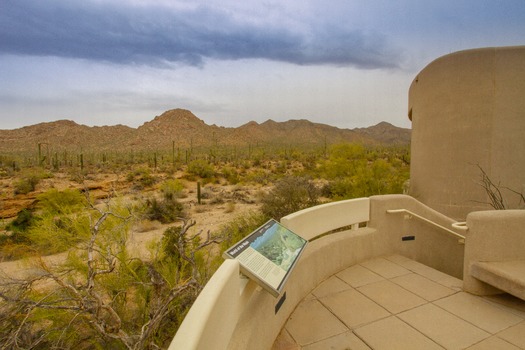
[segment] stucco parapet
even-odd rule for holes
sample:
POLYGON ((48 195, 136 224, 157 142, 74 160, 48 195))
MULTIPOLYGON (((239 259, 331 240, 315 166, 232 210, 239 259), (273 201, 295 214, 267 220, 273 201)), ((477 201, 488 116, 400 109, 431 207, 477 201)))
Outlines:
POLYGON ((477 48, 462 50, 447 54, 439 57, 435 59, 425 66, 418 74, 413 80, 409 88, 409 95, 410 92, 418 81, 420 76, 430 67, 442 62, 455 59, 462 56, 468 56, 483 55, 492 56, 498 53, 514 51, 517 52, 523 51, 525 56, 525 46, 505 46, 501 47, 491 47, 477 48))
POLYGON ((519 209, 510 209, 508 210, 492 210, 480 211, 472 212, 467 215, 467 221, 471 220, 475 220, 479 221, 484 220, 488 221, 510 219, 518 218, 521 219, 525 219, 525 210, 519 209))

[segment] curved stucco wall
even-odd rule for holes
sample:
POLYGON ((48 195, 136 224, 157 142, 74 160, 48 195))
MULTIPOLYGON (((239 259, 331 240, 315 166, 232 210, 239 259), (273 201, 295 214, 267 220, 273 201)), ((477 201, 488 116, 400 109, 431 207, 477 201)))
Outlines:
MULTIPOLYGON (((525 46, 518 47, 488 48, 457 52, 437 59, 424 68, 413 81, 409 91, 409 116, 412 121, 411 165, 410 194, 432 208, 458 220, 464 219, 469 212, 489 208, 487 194, 480 184, 481 176, 480 166, 494 183, 523 193, 525 189, 525 46)), ((510 208, 520 207, 519 196, 507 190, 502 190, 510 208)))

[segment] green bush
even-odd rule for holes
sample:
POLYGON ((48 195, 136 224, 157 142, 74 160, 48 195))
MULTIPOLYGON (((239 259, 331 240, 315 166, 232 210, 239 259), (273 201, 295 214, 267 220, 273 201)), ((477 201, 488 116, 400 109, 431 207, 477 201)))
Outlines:
MULTIPOLYGON (((17 218, 6 227, 13 232, 11 236, 6 236, 0 243, 3 245, 23 245, 30 246, 42 254, 47 254, 59 252, 64 250, 68 247, 81 241, 86 236, 81 234, 81 225, 85 223, 86 218, 81 215, 75 215, 87 206, 87 200, 78 190, 70 189, 63 191, 59 191, 55 189, 50 190, 37 196, 37 210, 24 209, 18 213, 17 218)), ((4 248, 2 255, 6 257, 4 248)), ((10 258, 16 258, 16 256, 10 256, 10 258)))
POLYGON ((393 148, 366 148, 362 145, 352 144, 342 144, 330 147, 330 157, 322 162, 317 170, 319 177, 329 180, 329 185, 324 188, 323 195, 336 200, 351 198, 366 197, 383 194, 402 193, 403 184, 409 177, 409 165, 406 161, 408 150, 393 148))
MULTIPOLYGON (((182 228, 179 226, 173 226, 166 229, 163 235, 161 243, 164 255, 169 262, 175 264, 178 273, 187 275, 191 272, 187 269, 190 267, 184 259, 177 248, 178 246, 186 252, 195 251, 202 239, 197 235, 192 241, 188 242, 186 240, 187 237, 183 236, 182 228)), ((205 264, 200 253, 196 253, 195 257, 199 267, 203 269, 205 264)))
POLYGON ((27 194, 31 192, 35 191, 37 185, 41 180, 46 178, 50 178, 52 175, 43 171, 31 169, 24 172, 19 180, 15 181, 14 186, 14 191, 15 195, 18 194, 27 194))
POLYGON ((64 214, 74 212, 86 207, 88 203, 84 195, 75 189, 67 189, 63 191, 59 191, 55 189, 51 189, 42 194, 37 196, 38 204, 38 208, 42 210, 43 212, 51 214, 64 214))
MULTIPOLYGON (((28 209, 22 209, 17 215, 17 216, 12 222, 7 225, 6 229, 14 232, 14 237, 17 234, 25 232, 33 223, 35 219, 34 215, 32 211, 28 209)), ((15 241, 17 241, 16 237, 15 241)), ((26 239, 21 239, 24 240, 26 239)))
POLYGON ((27 194, 30 192, 34 191, 36 186, 38 182, 39 181, 33 178, 25 179, 26 178, 18 180, 14 184, 14 191, 15 195, 18 194, 27 194))
POLYGON ((77 213, 79 214, 57 215, 50 214, 39 216, 37 220, 28 230, 28 235, 32 246, 37 249, 39 253, 46 255, 64 251, 86 240, 89 235, 89 224, 90 218, 85 213, 77 213))
POLYGON ((144 216, 149 220, 156 220, 164 224, 173 222, 179 217, 183 217, 183 205, 174 198, 168 199, 166 198, 158 199, 154 197, 146 200, 145 203, 145 211, 144 216))
POLYGON ((213 178, 211 177, 215 176, 215 171, 213 167, 210 163, 205 160, 201 159, 191 161, 188 165, 188 169, 187 170, 189 174, 201 177, 201 178, 206 179, 213 178))
POLYGON ((223 252, 229 248, 256 229, 264 224, 270 218, 260 212, 248 212, 223 225, 220 229, 220 235, 223 239, 221 243, 221 252, 223 252))
POLYGON ((234 185, 239 183, 241 179, 240 178, 239 174, 235 168, 227 166, 225 166, 222 170, 222 174, 224 177, 229 183, 234 185))
POLYGON ((28 230, 35 221, 35 217, 32 211, 27 209, 22 209, 18 214, 16 218, 6 226, 6 230, 11 232, 11 234, 4 234, 0 235, 0 255, 1 259, 14 259, 24 257, 28 252, 28 246, 31 242, 28 236, 28 230))
POLYGON ((319 204, 319 197, 320 191, 310 179, 306 177, 298 177, 288 176, 278 181, 270 192, 261 198, 262 205, 261 210, 266 216, 279 220, 284 216, 297 211, 319 204))
POLYGON ((137 189, 141 189, 152 186, 156 183, 156 179, 150 172, 147 168, 140 168, 128 174, 126 178, 128 182, 134 182, 135 186, 133 186, 137 189))
POLYGON ((184 185, 179 181, 175 179, 171 179, 167 180, 161 184, 160 189, 165 199, 170 200, 177 198, 180 198, 184 189, 184 185))
POLYGON ((351 176, 359 169, 367 166, 366 151, 363 145, 355 144, 340 144, 330 147, 330 155, 328 159, 321 163, 319 170, 321 177, 330 180, 351 176))
POLYGON ((277 177, 277 176, 268 171, 267 171, 263 169, 257 168, 252 171, 248 172, 244 179, 245 182, 258 183, 256 184, 267 185, 270 181, 271 183, 272 178, 277 177))

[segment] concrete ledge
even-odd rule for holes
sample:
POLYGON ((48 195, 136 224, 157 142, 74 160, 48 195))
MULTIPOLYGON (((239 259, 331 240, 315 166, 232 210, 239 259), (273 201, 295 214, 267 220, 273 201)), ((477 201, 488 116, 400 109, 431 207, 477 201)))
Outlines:
MULTIPOLYGON (((509 267, 516 261, 525 261, 525 210, 493 210, 470 213, 467 217, 467 224, 468 230, 466 235, 465 250, 463 287, 465 291, 477 295, 490 295, 499 293, 503 290, 515 295, 507 289, 514 290, 508 281, 517 278, 519 272, 515 271, 507 275, 513 268, 509 267), (486 278, 490 283, 485 282, 486 278), (476 272, 471 271, 476 268, 476 272)), ((521 270, 523 275, 525 270, 521 270)))
POLYGON ((525 301, 525 260, 519 260, 517 261, 491 262, 474 262, 471 266, 470 272, 472 276, 499 289, 515 296, 525 301))
POLYGON ((254 293, 240 317, 227 349, 232 350, 248 349, 253 350, 265 350, 270 349, 285 323, 298 304, 320 283, 331 276, 347 267, 372 258, 393 253, 386 240, 386 233, 381 233, 372 228, 359 228, 359 229, 335 233, 309 243, 293 273, 288 281, 285 289, 286 295, 286 300, 277 314, 275 312, 275 305, 280 300, 261 290, 254 293))
POLYGON ((302 210, 281 218, 281 223, 286 227, 307 240, 312 240, 318 236, 333 230, 352 225, 357 229, 359 223, 368 222, 370 218, 370 198, 358 198, 356 199, 344 200, 320 205, 302 210))
POLYGON ((241 296, 241 281, 239 277, 240 269, 238 260, 226 260, 211 278, 196 300, 171 343, 169 349, 210 349, 215 348, 216 344, 227 343, 235 328, 238 316, 242 309, 241 296), (221 327, 217 327, 220 323, 221 327))
POLYGON ((457 255, 462 252, 462 245, 459 251, 456 239, 447 236, 427 224, 409 220, 397 215, 388 215, 386 210, 394 208, 405 208, 434 219, 432 211, 411 197, 399 195, 392 195, 346 201, 324 205, 287 216, 289 227, 298 233, 314 239, 309 242, 281 296, 276 298, 251 281, 240 278, 238 262, 231 260, 225 261, 213 276, 199 296, 174 338, 169 349, 238 349, 265 350, 270 348, 290 315, 304 298, 323 281, 346 268, 367 260, 387 255, 408 253, 407 257, 414 258, 432 267, 443 267, 442 271, 454 270, 453 265, 459 265, 457 255), (353 229, 322 235, 327 231, 348 226, 353 229), (401 239, 407 235, 418 235, 417 240, 405 242, 401 239), (365 222, 370 218, 367 227, 359 227, 358 223, 365 222), (447 241, 455 242, 453 247, 447 241))

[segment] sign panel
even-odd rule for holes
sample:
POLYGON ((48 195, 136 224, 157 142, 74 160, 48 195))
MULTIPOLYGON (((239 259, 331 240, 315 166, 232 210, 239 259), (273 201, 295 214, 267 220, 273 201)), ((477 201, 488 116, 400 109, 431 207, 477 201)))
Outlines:
POLYGON ((242 273, 253 279, 260 285, 276 297, 282 292, 285 283, 293 268, 307 244, 306 240, 291 231, 275 220, 271 219, 249 235, 229 249, 224 254, 225 258, 237 259, 240 263, 242 273))

